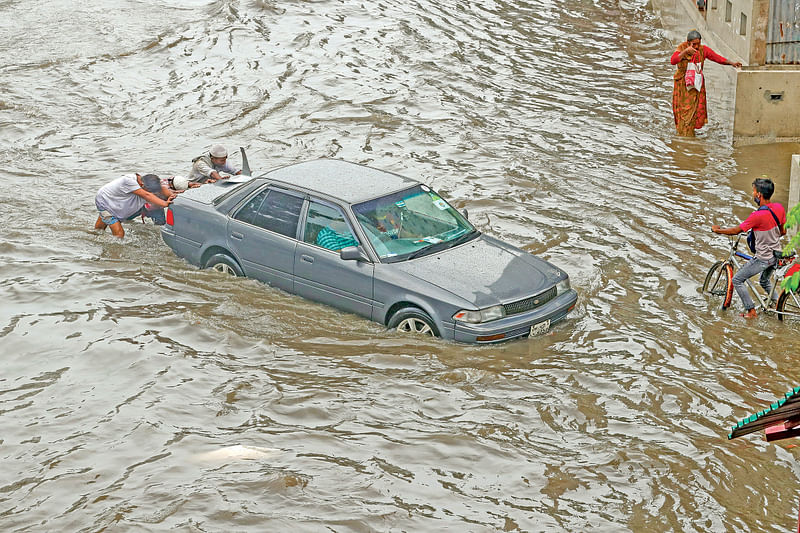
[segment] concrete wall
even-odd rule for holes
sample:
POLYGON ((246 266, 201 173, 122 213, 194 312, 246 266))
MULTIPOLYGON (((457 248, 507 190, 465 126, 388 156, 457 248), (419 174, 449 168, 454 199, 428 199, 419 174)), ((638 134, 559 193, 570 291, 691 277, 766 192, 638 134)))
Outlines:
POLYGON ((766 142, 800 141, 800 69, 792 68, 752 68, 743 68, 737 75, 736 98, 733 132, 734 145, 739 145, 766 142))

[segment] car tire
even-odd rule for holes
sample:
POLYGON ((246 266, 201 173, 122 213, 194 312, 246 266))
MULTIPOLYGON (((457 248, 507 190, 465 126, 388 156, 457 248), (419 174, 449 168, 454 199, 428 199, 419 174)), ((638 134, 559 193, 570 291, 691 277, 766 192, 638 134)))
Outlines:
POLYGON ((439 337, 439 332, 432 318, 424 311, 416 307, 403 307, 393 314, 388 323, 388 328, 397 330, 398 332, 420 334, 439 337))
POLYGON ((205 267, 213 269, 221 273, 237 277, 243 277, 244 275, 241 269, 236 261, 228 255, 220 253, 221 254, 216 254, 210 257, 206 263, 205 267))

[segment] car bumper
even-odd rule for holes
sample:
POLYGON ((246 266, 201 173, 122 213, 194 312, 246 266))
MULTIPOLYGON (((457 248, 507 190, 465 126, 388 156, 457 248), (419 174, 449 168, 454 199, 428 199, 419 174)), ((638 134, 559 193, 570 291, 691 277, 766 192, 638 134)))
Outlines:
POLYGON ((552 300, 542 307, 527 312, 514 315, 497 320, 481 324, 456 323, 453 330, 454 340, 458 342, 484 344, 503 342, 516 338, 529 337, 532 326, 550 320, 550 326, 564 319, 577 303, 577 292, 570 290, 552 300))
POLYGON ((161 227, 161 236, 164 241, 170 248, 174 249, 175 246, 176 236, 174 232, 170 226, 166 225, 161 227))
POLYGON ((200 266, 200 245, 177 236, 171 226, 166 225, 161 228, 161 235, 163 240, 173 251, 176 255, 195 265, 200 266))

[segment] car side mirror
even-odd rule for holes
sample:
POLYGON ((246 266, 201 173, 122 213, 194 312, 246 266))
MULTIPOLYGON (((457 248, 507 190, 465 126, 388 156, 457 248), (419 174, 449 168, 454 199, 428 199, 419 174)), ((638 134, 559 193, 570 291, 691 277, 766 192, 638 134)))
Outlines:
POLYGON ((340 258, 343 260, 352 260, 366 262, 370 261, 360 246, 351 246, 340 249, 340 258))
POLYGON ((468 212, 466 208, 464 208, 463 210, 462 208, 462 213, 465 219, 469 220, 468 212))

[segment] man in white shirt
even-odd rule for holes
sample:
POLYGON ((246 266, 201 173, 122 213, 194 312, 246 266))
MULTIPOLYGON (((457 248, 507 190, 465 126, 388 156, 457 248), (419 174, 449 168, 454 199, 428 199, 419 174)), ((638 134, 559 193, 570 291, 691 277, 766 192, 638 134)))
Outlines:
POLYGON ((137 173, 121 177, 103 186, 96 195, 95 202, 99 215, 95 224, 95 229, 102 230, 109 226, 113 235, 119 238, 124 238, 123 220, 129 220, 139 215, 145 207, 145 202, 164 208, 170 204, 174 196, 163 199, 156 195, 162 191, 160 178, 153 174, 141 175, 137 173))
POLYGON ((225 172, 231 175, 237 175, 241 173, 241 170, 231 165, 227 161, 228 153, 224 146, 216 144, 210 148, 209 152, 197 157, 192 160, 193 165, 188 177, 190 182, 201 183, 212 183, 223 178, 219 172, 225 172))

